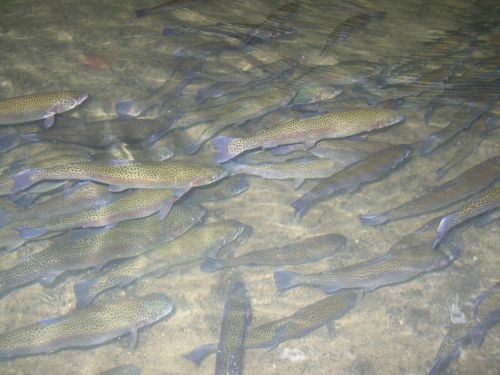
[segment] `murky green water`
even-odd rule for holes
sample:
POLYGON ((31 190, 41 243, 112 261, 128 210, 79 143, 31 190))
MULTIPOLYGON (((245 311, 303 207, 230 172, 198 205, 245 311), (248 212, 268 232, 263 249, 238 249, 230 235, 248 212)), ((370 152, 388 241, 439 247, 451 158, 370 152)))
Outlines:
MULTIPOLYGON (((90 93, 90 99, 71 114, 87 121, 116 117, 115 104, 125 99, 145 98, 170 77, 177 62, 175 55, 179 48, 211 43, 215 39, 192 32, 170 37, 162 36, 164 26, 209 24, 215 22, 257 23, 287 1, 201 2, 188 8, 136 19, 134 9, 154 5, 156 1, 3 1, 0 5, 0 98, 36 92, 72 88, 90 93)), ((348 313, 336 323, 336 337, 330 337, 324 327, 300 339, 287 341, 273 350, 246 350, 244 374, 426 374, 450 322, 450 308, 454 303, 464 308, 468 300, 498 281, 498 221, 481 228, 469 227, 463 232, 464 252, 447 268, 424 275, 406 283, 385 287, 364 295, 348 313), (292 349, 301 352, 296 362, 287 353, 292 349)), ((294 219, 291 203, 316 184, 311 180, 295 191, 292 182, 249 177, 250 189, 231 199, 203 204, 208 210, 207 222, 231 218, 253 227, 253 235, 237 250, 238 254, 292 242, 314 235, 336 232, 348 237, 349 245, 333 257, 317 263, 284 268, 308 274, 359 262, 384 253, 404 235, 410 233, 439 214, 428 214, 375 227, 362 226, 357 218, 362 213, 379 212, 421 195, 438 184, 435 173, 461 146, 455 140, 427 155, 417 156, 378 182, 365 185, 354 194, 344 194, 316 205, 300 220, 294 219)), ((330 64, 354 59, 390 65, 422 52, 427 45, 466 25, 498 23, 500 9, 495 2, 424 1, 362 1, 358 5, 386 13, 384 19, 372 19, 365 28, 332 45, 322 56, 317 56, 333 27, 359 13, 359 7, 341 2, 303 0, 287 25, 297 30, 295 34, 257 45, 246 51, 226 51, 210 55, 203 69, 214 74, 220 70, 248 68, 256 59, 266 63, 287 57, 300 58, 301 65, 330 64)), ((181 356, 199 344, 217 342, 230 272, 203 273, 198 268, 172 273, 160 278, 145 277, 129 287, 99 296, 97 304, 155 292, 166 293, 177 306, 174 316, 139 331, 138 349, 129 351, 125 339, 92 348, 1 360, 0 374, 92 374, 129 362, 141 368, 141 374, 213 374, 215 359, 212 355, 199 369, 181 356)), ((15 290, 0 300, 0 332, 72 311, 75 305, 73 286, 83 275, 71 272, 50 289, 34 284, 15 290)), ((271 267, 240 268, 250 294, 254 326, 287 315, 325 296, 319 289, 299 287, 277 296, 271 267)), ((428 57, 428 65, 465 64, 463 74, 472 89, 482 71, 475 63, 493 61, 493 80, 498 78, 500 28, 496 25, 472 38, 470 31, 455 35, 459 47, 428 57)), ((445 127, 459 107, 449 103, 437 107, 428 125, 423 122, 427 103, 442 91, 438 89, 409 99, 398 110, 407 117, 403 123, 369 135, 369 140, 410 144, 445 127)), ((500 333, 498 325, 489 330, 481 347, 469 346, 443 373, 456 374, 498 374, 500 333)), ((499 152, 499 131, 491 131, 476 151, 442 180, 446 181, 499 152)), ((199 78, 166 104, 159 118, 169 116, 168 111, 190 110, 196 107, 195 92, 207 82, 199 78)), ((193 157, 181 155, 185 138, 201 132, 197 128, 166 135, 177 148, 177 157, 201 161, 212 160, 215 154, 209 142, 193 157)), ((44 245, 34 241, 12 252, 3 252, 1 269, 8 269, 44 245)), ((247 134, 273 125, 274 114, 260 121, 227 130, 225 134, 247 134)), ((359 99, 343 101, 346 107, 359 105, 359 99)), ((498 116, 498 104, 490 110, 498 116)), ((158 111, 151 111, 148 117, 157 117, 158 111)), ((409 86, 398 86, 398 93, 409 86)))

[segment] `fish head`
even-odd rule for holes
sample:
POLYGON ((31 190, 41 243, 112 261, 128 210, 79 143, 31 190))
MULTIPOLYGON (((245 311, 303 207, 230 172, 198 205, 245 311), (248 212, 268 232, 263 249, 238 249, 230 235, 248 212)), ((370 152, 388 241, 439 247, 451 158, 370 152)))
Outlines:
POLYGON ((405 118, 406 117, 402 114, 388 109, 379 112, 379 117, 377 121, 374 121, 372 126, 370 130, 379 129, 379 128, 383 128, 396 124, 404 120, 405 118))
POLYGON ((174 307, 173 301, 162 293, 152 293, 151 295, 145 296, 141 304, 140 309, 140 314, 144 317, 144 321, 148 323, 155 322, 167 316, 173 311, 174 307))
POLYGON ((68 111, 80 105, 84 101, 88 98, 88 93, 86 93, 75 91, 65 91, 55 102, 52 108, 54 113, 60 113, 68 111))

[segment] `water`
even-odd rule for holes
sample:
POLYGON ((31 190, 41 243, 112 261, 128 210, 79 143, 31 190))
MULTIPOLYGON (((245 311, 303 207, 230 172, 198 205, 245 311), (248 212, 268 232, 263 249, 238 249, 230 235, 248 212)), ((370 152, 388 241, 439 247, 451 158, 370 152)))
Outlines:
MULTIPOLYGON (((135 19, 134 9, 155 5, 155 1, 58 1, 3 1, 1 7, 0 97, 7 97, 50 90, 73 89, 90 92, 90 99, 71 114, 87 121, 116 117, 116 102, 147 97, 171 75, 177 63, 174 54, 181 47, 211 43, 211 38, 189 33, 168 37, 161 34, 165 25, 200 25, 212 20, 257 23, 287 1, 206 2, 170 12, 135 19)), ((465 251, 451 266, 403 284, 386 287, 365 295, 350 312, 336 322, 336 337, 330 337, 324 327, 301 339, 285 342, 272 351, 254 350, 245 351, 245 374, 426 374, 449 324, 452 309, 467 307, 467 300, 498 281, 498 221, 484 227, 467 229, 463 235, 465 251)), ((316 184, 310 180, 296 192, 291 181, 266 180, 251 176, 249 191, 228 200, 206 203, 209 221, 236 219, 253 227, 253 234, 237 253, 281 245, 318 234, 338 232, 350 239, 347 248, 328 260, 309 265, 284 268, 307 274, 363 261, 384 253, 405 234, 411 233, 439 213, 419 216, 378 227, 365 227, 359 223, 358 214, 381 211, 421 195, 438 184, 435 173, 461 146, 453 142, 425 156, 419 156, 378 182, 364 186, 355 194, 344 194, 313 207, 300 221, 294 220, 291 203, 316 184)), ((103 303, 154 292, 166 293, 176 304, 175 315, 139 332, 139 347, 131 353, 122 339, 88 350, 65 350, 54 354, 17 358, 1 362, 1 374, 94 374, 111 367, 133 362, 145 374, 213 374, 215 358, 211 357, 198 369, 181 356, 200 344, 217 341, 230 272, 204 273, 197 268, 157 278, 147 277, 125 289, 102 295, 96 302, 103 303)), ((286 23, 297 30, 296 34, 254 46, 250 54, 264 63, 287 57, 300 58, 300 64, 332 64, 348 60, 366 60, 393 64, 420 51, 429 43, 464 25, 499 20, 499 7, 495 2, 413 1, 398 2, 376 1, 356 4, 387 13, 383 19, 371 19, 363 29, 332 45, 321 57, 317 56, 333 27, 359 12, 355 5, 331 1, 301 1, 297 14, 286 23)), ((76 305, 72 286, 83 276, 73 272, 48 289, 36 284, 17 289, 0 300, 0 332, 69 312, 76 305)), ((251 298, 254 325, 286 316, 324 296, 319 289, 299 287, 277 297, 272 277, 274 268, 241 268, 251 298)), ((425 105, 439 90, 409 100, 399 109, 406 117, 405 123, 368 136, 370 140, 397 143, 412 143, 443 128, 457 109, 455 104, 437 107, 428 125, 424 124, 425 105)), ((447 63, 466 62, 466 75, 472 91, 480 72, 469 67, 487 56, 497 63, 494 78, 498 79, 498 43, 499 27, 480 32, 471 51, 459 48, 444 59, 435 52, 427 60, 438 67, 447 63)), ((444 373, 497 374, 499 326, 490 329, 481 348, 470 346, 444 373)), ((499 132, 494 130, 461 166, 450 171, 443 180, 450 179, 498 152, 499 132)), ((203 69, 210 72, 249 68, 248 52, 228 51, 210 57, 203 69)), ((195 106, 195 94, 204 81, 200 80, 186 87, 180 95, 167 102, 159 117, 195 106)), ((13 266, 30 253, 41 250, 45 243, 31 242, 11 253, 2 253, 2 270, 13 266)), ((272 120, 228 130, 227 134, 253 133, 256 129, 272 127, 272 120)), ((171 136, 180 154, 186 135, 197 136, 197 128, 171 136)), ((212 160, 215 153, 208 143, 191 160, 212 160)), ((457 37, 462 44, 471 39, 471 31, 466 31, 457 37)), ((146 117, 156 117, 159 111, 153 110, 146 117)), ((22 125, 25 132, 37 126, 22 125)), ((491 112, 498 114, 498 105, 491 112)))

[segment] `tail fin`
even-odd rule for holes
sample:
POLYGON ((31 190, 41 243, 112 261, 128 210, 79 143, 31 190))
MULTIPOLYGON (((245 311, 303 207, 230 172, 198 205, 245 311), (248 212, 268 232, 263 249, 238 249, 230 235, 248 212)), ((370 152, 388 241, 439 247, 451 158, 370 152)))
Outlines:
POLYGON ((0 138, 0 151, 6 151, 14 147, 19 143, 19 139, 17 135, 15 134, 6 134, 0 138))
POLYGON ((294 201, 291 205, 294 209, 294 215, 297 217, 301 217, 306 213, 309 208, 309 204, 307 200, 303 197, 294 201))
POLYGON ((187 145, 184 150, 187 155, 192 155, 196 153, 201 147, 203 143, 201 143, 198 141, 187 145))
POLYGON ((12 215, 12 212, 6 211, 0 211, 0 228, 5 226, 10 220, 12 215))
POLYGON ((13 176, 13 179, 15 184, 12 193, 16 193, 29 187, 39 181, 35 178, 35 174, 37 170, 33 168, 29 168, 17 173, 13 176))
POLYGON ((46 233, 48 231, 44 228, 40 227, 39 228, 35 227, 20 227, 15 229, 20 233, 20 236, 24 239, 28 239, 38 237, 46 233))
POLYGON ((360 222, 364 225, 369 226, 376 226, 384 224, 387 220, 386 219, 383 215, 375 214, 368 214, 364 215, 360 215, 359 218, 360 222))
POLYGON ((76 308, 81 308, 85 307, 91 303, 96 296, 92 295, 89 292, 93 281, 91 278, 79 282, 74 285, 74 293, 77 301, 76 304, 76 308))
POLYGON ((137 113, 137 108, 133 108, 135 107, 135 102, 132 100, 125 100, 127 101, 122 101, 117 103, 115 109, 119 116, 122 117, 127 118, 140 116, 139 115, 143 112, 137 113))
POLYGON ((183 357, 191 361, 198 366, 200 366, 203 361, 207 356, 216 352, 217 352, 217 345, 215 344, 205 344, 207 345, 202 345, 195 348, 194 350, 187 354, 183 355, 183 357))
POLYGON ((230 137, 226 136, 219 136, 212 139, 213 145, 217 153, 215 159, 215 163, 221 163, 229 160, 235 157, 238 154, 231 154, 228 149, 229 145, 235 138, 230 137))
POLYGON ((219 260, 219 259, 211 257, 207 257, 205 261, 201 264, 200 269, 205 272, 214 272, 224 267, 219 260))
POLYGON ((279 270, 275 272, 274 273, 273 278, 274 276, 275 285, 278 291, 278 293, 282 293, 287 290, 297 285, 296 282, 296 278, 298 274, 290 271, 283 270, 279 270))

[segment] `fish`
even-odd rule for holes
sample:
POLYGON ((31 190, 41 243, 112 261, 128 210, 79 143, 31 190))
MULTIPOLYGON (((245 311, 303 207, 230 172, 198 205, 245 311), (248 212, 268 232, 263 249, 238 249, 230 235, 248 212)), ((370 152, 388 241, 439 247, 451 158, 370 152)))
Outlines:
POLYGON ((482 293, 473 301, 473 312, 474 318, 477 323, 471 331, 470 334, 472 341, 475 345, 479 346, 481 345, 487 330, 492 327, 500 321, 500 282, 497 282, 482 293))
POLYGON ((298 199, 291 203, 295 211, 295 216, 303 216, 312 206, 325 199, 343 190, 352 193, 358 189, 361 184, 375 181, 395 168, 408 159, 412 152, 411 146, 404 144, 392 146, 370 155, 364 159, 349 165, 340 171, 325 179, 311 190, 298 199))
POLYGON ((458 176, 434 188, 428 193, 398 206, 380 213, 361 215, 359 218, 362 224, 372 226, 385 224, 385 223, 442 209, 485 189, 497 180, 500 174, 500 156, 495 156, 480 163, 467 170, 458 176))
MULTIPOLYGON (((289 316, 254 327, 249 328, 244 341, 244 346, 245 350, 250 349, 265 348, 269 350, 274 348, 285 341, 302 337, 310 333, 324 325, 326 325, 330 334, 334 335, 334 320, 338 320, 343 316, 355 305, 357 298, 357 293, 350 291, 341 291, 316 302, 305 306, 289 316)), ((193 362, 198 366, 209 355, 217 351, 217 344, 205 344, 198 347, 183 357, 193 362)))
POLYGON ((213 122, 207 125, 199 137, 192 143, 186 146, 185 151, 188 155, 192 155, 199 150, 203 143, 210 139, 218 133, 229 126, 233 126, 240 125, 250 120, 264 116, 285 106, 296 96, 296 90, 287 88, 283 89, 278 86, 260 92, 259 95, 237 99, 235 100, 240 103, 239 107, 231 112, 225 113, 213 122))
POLYGON ((481 214, 500 207, 500 184, 497 183, 476 197, 472 199, 460 208, 448 214, 442 218, 438 227, 436 237, 433 245, 434 249, 441 241, 446 234, 453 228, 468 220, 481 214))
POLYGON ((165 242, 171 241, 183 234, 204 217, 206 211, 199 206, 183 205, 173 206, 169 215, 163 221, 156 215, 141 219, 131 220, 122 222, 112 229, 82 229, 69 232, 58 238, 56 242, 44 250, 30 255, 12 268, 0 271, 0 295, 4 295, 16 288, 37 280, 41 283, 47 285, 52 284, 57 277, 66 271, 73 270, 80 270, 105 264, 110 261, 135 256, 147 251, 165 242))
POLYGON ((292 160, 307 157, 312 155, 308 151, 304 151, 302 145, 298 144, 299 145, 288 145, 280 146, 274 149, 253 151, 245 153, 232 160, 236 163, 250 165, 256 165, 270 163, 280 163, 292 160))
POLYGON ((105 267, 90 278, 79 282, 74 287, 74 291, 77 301, 77 308, 86 306, 101 293, 113 287, 125 287, 141 277, 150 274, 160 276, 179 268, 185 269, 199 265, 207 253, 216 252, 224 246, 237 240, 245 229, 245 225, 233 220, 225 220, 195 227, 173 241, 162 244, 147 252, 136 257, 113 263, 110 267, 105 267))
POLYGON ((394 111, 369 108, 359 108, 348 111, 321 114, 313 117, 286 122, 269 129, 262 130, 247 137, 235 138, 224 136, 215 137, 212 141, 217 151, 215 162, 220 163, 229 160, 246 151, 261 147, 265 149, 287 144, 304 143, 309 149, 318 141, 325 138, 341 138, 393 125, 403 120, 404 116, 394 111))
POLYGON ((99 205, 96 205, 85 210, 70 214, 48 218, 44 218, 42 225, 31 227, 22 226, 16 228, 20 233, 22 238, 30 238, 37 237, 48 232, 66 230, 76 228, 81 228, 104 227, 111 228, 121 221, 146 217, 158 212, 160 220, 165 219, 174 204, 187 190, 178 189, 140 189, 119 194, 120 196, 111 201, 106 201, 99 205))
POLYGON ((137 18, 152 15, 158 13, 165 12, 169 12, 174 10, 180 8, 190 7, 191 5, 196 4, 200 0, 169 0, 165 2, 158 5, 146 8, 141 8, 134 11, 137 18))
POLYGON ((93 159, 97 161, 114 160, 126 160, 149 161, 164 161, 174 156, 175 152, 171 146, 167 143, 159 141, 149 148, 131 146, 127 144, 114 144, 101 151, 101 149, 92 155, 93 159))
POLYGON ((44 120, 45 129, 51 127, 54 123, 54 118, 55 114, 66 112, 71 110, 78 106, 88 98, 89 94, 77 91, 51 91, 47 92, 19 96, 5 99, 0 99, 0 125, 8 125, 24 123, 39 120, 44 120))
POLYGON ((115 367, 112 368, 99 373, 98 375, 140 375, 140 369, 134 365, 128 364, 130 365, 123 365, 115 367))
POLYGON ((220 165, 226 168, 231 176, 241 174, 259 176, 268 179, 293 179, 295 188, 297 188, 303 183, 305 179, 315 179, 328 177, 337 172, 343 167, 331 159, 321 158, 313 156, 290 160, 280 163, 264 163, 253 165, 242 164, 230 161, 220 165))
POLYGON ((365 28, 368 24, 371 19, 381 19, 385 17, 385 12, 377 12, 372 14, 362 13, 353 16, 345 20, 334 28, 327 38, 319 54, 321 56, 335 43, 339 41, 343 41, 353 33, 361 30, 365 28))
POLYGON ((216 375, 230 374, 234 375, 243 373, 243 361, 244 351, 243 346, 248 326, 251 319, 251 306, 246 287, 243 281, 238 280, 232 284, 226 299, 221 327, 220 337, 217 349, 215 372, 216 375))
POLYGON ((347 238, 339 234, 333 233, 307 238, 298 242, 272 248, 250 252, 237 257, 225 258, 220 258, 208 257, 201 266, 201 269, 206 272, 212 272, 224 268, 240 266, 272 266, 295 265, 318 261, 326 257, 329 257, 346 247, 347 242, 347 238))
POLYGON ((224 200, 238 195, 246 191, 249 186, 247 176, 242 175, 228 177, 210 185, 193 188, 187 194, 181 198, 183 202, 194 204, 201 204, 206 202, 224 200))
POLYGON ((345 166, 356 162, 365 158, 374 153, 388 148, 393 145, 387 142, 382 142, 347 138, 345 139, 329 139, 320 141, 313 147, 308 150, 309 153, 319 157, 332 159, 345 165, 345 166))
POLYGON ((459 255, 463 248, 460 237, 458 237, 441 244, 440 249, 432 250, 432 241, 421 240, 409 246, 398 242, 397 246, 392 248, 385 254, 372 259, 340 268, 313 274, 306 275, 284 270, 279 270, 274 273, 274 280, 278 292, 282 293, 288 289, 301 285, 306 285, 320 288, 327 293, 332 293, 345 289, 361 289, 365 292, 369 292, 385 286, 407 281, 414 278, 423 273, 433 271, 447 266, 459 255))
POLYGON ((80 182, 68 188, 64 189, 62 193, 46 200, 29 209, 4 210, 0 211, 0 226, 3 226, 9 222, 32 218, 48 218, 61 215, 65 215, 108 203, 113 200, 113 194, 103 185, 86 182, 80 182))
POLYGON ((329 86, 336 87, 366 82, 372 77, 377 75, 382 72, 385 65, 361 60, 347 60, 331 65, 298 65, 304 69, 304 74, 299 76, 297 80, 301 82, 306 87, 310 84, 316 84, 320 82, 329 86))
POLYGON ((214 165, 181 161, 144 161, 122 160, 110 160, 102 162, 83 162, 44 168, 29 168, 17 173, 13 176, 15 186, 11 192, 15 193, 25 189, 38 182, 46 180, 65 180, 70 179, 95 181, 110 185, 110 191, 119 191, 129 188, 140 188, 151 189, 168 188, 179 189, 210 184, 227 176, 228 172, 224 168, 214 165))
POLYGON ((104 343, 129 333, 128 341, 131 348, 136 346, 138 330, 154 323, 168 316, 174 310, 174 305, 171 299, 160 293, 151 293, 137 298, 99 306, 94 306, 84 309, 73 311, 66 315, 51 318, 6 332, 0 334, 0 357, 7 358, 19 356, 53 353, 63 349, 93 346, 104 343))
POLYGON ((32 142, 45 141, 61 143, 72 143, 94 148, 111 146, 111 145, 124 143, 131 144, 141 144, 147 146, 151 145, 165 134, 169 129, 170 124, 173 120, 164 121, 149 119, 136 119, 126 118, 122 119, 105 120, 83 123, 76 123, 68 126, 53 128, 46 131, 25 134, 20 136, 24 139, 32 142))

